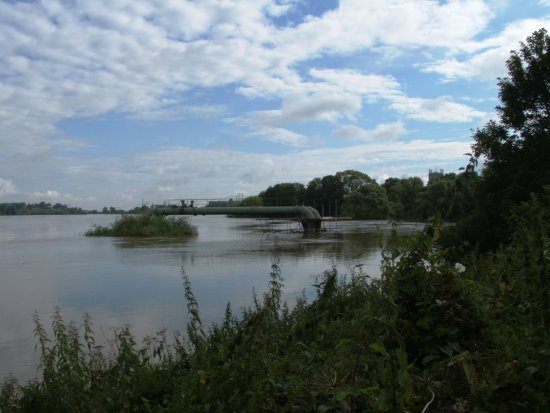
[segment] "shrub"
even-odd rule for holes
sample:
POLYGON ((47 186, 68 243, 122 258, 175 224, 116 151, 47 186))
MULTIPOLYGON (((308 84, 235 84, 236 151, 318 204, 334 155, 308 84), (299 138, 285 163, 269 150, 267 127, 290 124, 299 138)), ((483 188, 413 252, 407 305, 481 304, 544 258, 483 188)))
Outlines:
POLYGON ((92 229, 86 232, 85 236, 107 236, 130 237, 156 237, 160 236, 175 237, 187 237, 196 234, 196 228, 190 224, 186 217, 167 217, 159 215, 149 214, 143 214, 141 215, 124 215, 119 218, 109 226, 99 226, 95 225, 92 229))

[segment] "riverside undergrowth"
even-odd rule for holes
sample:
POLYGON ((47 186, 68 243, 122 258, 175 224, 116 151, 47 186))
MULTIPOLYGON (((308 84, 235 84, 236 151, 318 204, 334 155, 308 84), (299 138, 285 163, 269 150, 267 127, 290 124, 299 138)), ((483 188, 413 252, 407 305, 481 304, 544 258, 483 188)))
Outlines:
POLYGON ((384 253, 381 277, 374 279, 360 271, 342 276, 333 268, 320 274, 315 285, 316 295, 310 302, 303 296, 290 308, 282 299, 284 281, 276 258, 272 265, 265 294, 252 296, 252 304, 235 315, 228 303, 222 322, 207 329, 202 324, 198 303, 192 291, 190 278, 184 273, 183 282, 189 317, 186 337, 161 331, 138 344, 127 328, 117 330, 108 346, 97 346, 91 318, 86 314, 79 326, 64 320, 59 310, 52 316, 52 337, 47 334, 42 320, 35 314, 35 333, 41 357, 40 378, 20 385, 13 377, 2 380, 0 395, 0 412, 182 412, 253 412, 264 411, 299 412, 426 412, 543 411, 548 404, 548 306, 544 304, 548 291, 548 217, 540 199, 524 206, 532 222, 522 224, 516 241, 492 256, 473 254, 460 263, 448 259, 456 255, 438 245, 440 223, 435 218, 423 232, 384 253))

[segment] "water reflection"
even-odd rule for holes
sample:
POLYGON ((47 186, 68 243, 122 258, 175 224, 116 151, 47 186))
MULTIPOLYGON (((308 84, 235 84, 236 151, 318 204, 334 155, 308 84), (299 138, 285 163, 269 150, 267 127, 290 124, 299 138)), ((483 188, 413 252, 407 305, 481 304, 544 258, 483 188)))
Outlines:
MULTIPOLYGON (((327 223, 325 232, 307 235, 296 230, 300 227, 296 223, 284 221, 271 222, 269 233, 264 222, 255 219, 227 218, 219 216, 191 217, 191 222, 198 227, 198 235, 185 240, 152 239, 146 240, 83 237, 83 233, 94 225, 107 225, 115 220, 115 216, 96 215, 63 217, 0 217, 0 378, 11 372, 22 378, 34 377, 37 358, 34 352, 32 313, 36 309, 47 325, 56 306, 60 306, 67 320, 79 321, 86 311, 92 315, 99 338, 110 336, 109 328, 130 324, 137 337, 142 337, 163 327, 184 330, 187 317, 181 278, 182 270, 189 275, 195 295, 199 303, 203 321, 207 324, 220 320, 227 302, 236 310, 250 304, 253 288, 259 295, 265 290, 273 257, 278 257, 284 279, 286 299, 291 302, 305 290, 309 294, 316 275, 335 265, 343 273, 359 265, 371 276, 377 276, 382 246, 389 237, 391 227, 383 222, 349 222, 327 223)), ((398 227, 399 234, 406 234, 419 229, 414 223, 398 227)))

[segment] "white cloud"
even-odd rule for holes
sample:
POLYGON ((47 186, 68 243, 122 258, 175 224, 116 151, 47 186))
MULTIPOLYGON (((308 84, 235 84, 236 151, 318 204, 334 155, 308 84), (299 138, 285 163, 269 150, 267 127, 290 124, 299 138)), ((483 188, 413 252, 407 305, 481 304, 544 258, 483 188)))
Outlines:
POLYGON ((407 134, 408 132, 403 122, 399 121, 397 122, 380 124, 373 130, 366 130, 355 125, 343 125, 332 132, 332 137, 341 139, 371 141, 394 141, 407 134))
POLYGON ((10 179, 6 179, 0 178, 0 198, 6 195, 12 194, 16 194, 18 192, 16 187, 12 180, 10 179))
MULTIPOLYGON (((369 103, 385 101, 390 108, 413 119, 435 122, 465 122, 483 118, 486 114, 469 106, 455 102, 450 97, 444 96, 433 99, 407 97, 403 92, 399 83, 392 76, 367 75, 351 70, 326 70, 312 69, 309 75, 322 81, 316 82, 304 82, 302 88, 306 90, 319 90, 307 95, 287 95, 283 101, 281 109, 258 111, 252 113, 252 117, 257 124, 272 126, 284 125, 295 122, 316 121, 325 121, 334 122, 343 118, 354 119, 361 112, 363 99, 369 103)), ((336 134, 341 136, 351 133, 351 128, 345 128, 336 134)), ((391 131, 384 130, 380 133, 390 133, 391 131)), ((394 134, 400 131, 393 129, 394 134)), ((366 136, 363 132, 358 136, 366 136)))
POLYGON ((493 80, 506 74, 506 61, 510 56, 510 51, 519 49, 520 43, 535 31, 541 28, 550 26, 550 19, 526 19, 509 24, 501 33, 479 42, 467 42, 457 47, 457 52, 466 52, 466 57, 452 56, 426 65, 424 69, 427 72, 442 74, 447 80, 454 80, 464 78, 478 78, 486 80, 493 80))
POLYGON ((389 99, 397 95, 401 95, 401 87, 398 81, 390 75, 367 75, 354 70, 315 69, 311 69, 309 74, 315 78, 323 80, 326 84, 315 84, 316 88, 331 87, 335 89, 359 95, 366 98, 370 102, 376 101, 381 98, 389 99))
POLYGON ((379 43, 401 47, 419 46, 440 47, 454 47, 457 43, 470 40, 486 27, 492 15, 488 6, 482 0, 452 0, 442 4, 434 1, 402 0, 341 0, 337 9, 326 13, 320 17, 312 18, 294 27, 277 34, 276 44, 280 46, 280 58, 290 62, 307 58, 324 53, 347 53, 369 47, 379 43))
POLYGON ((344 118, 352 119, 361 109, 361 98, 371 102, 399 94, 399 83, 390 76, 366 75, 351 70, 313 69, 308 74, 317 81, 304 81, 293 66, 314 56, 348 53, 374 46, 406 47, 410 46, 449 47, 472 40, 486 25, 491 13, 481 0, 454 0, 441 4, 430 1, 406 0, 380 0, 365 2, 361 0, 342 0, 337 8, 317 17, 311 17, 292 27, 277 28, 269 18, 280 16, 292 8, 292 1, 246 0, 235 2, 205 1, 145 0, 123 1, 114 3, 104 0, 81 0, 69 3, 57 0, 42 3, 0 2, 0 70, 3 75, 0 93, 0 150, 9 154, 48 156, 54 149, 47 137, 56 133, 55 125, 61 120, 73 117, 91 117, 114 111, 150 120, 177 119, 185 108, 179 95, 193 88, 234 85, 238 92, 251 96, 274 96, 283 100, 279 123, 314 120, 333 121, 344 118))
POLYGON ((58 191, 54 190, 48 190, 44 192, 34 192, 30 195, 35 199, 50 200, 56 200, 60 198, 60 195, 58 191))
POLYGON ((467 122, 476 119, 480 119, 485 117, 486 113, 474 109, 466 105, 454 102, 450 97, 443 96, 435 99, 413 98, 403 97, 395 99, 393 103, 389 106, 395 110, 406 115, 412 119, 434 122, 467 122))
POLYGON ((309 140, 309 138, 303 135, 289 130, 284 128, 274 127, 261 127, 248 134, 249 137, 261 138, 261 139, 277 143, 298 147, 305 145, 309 140))
POLYGON ((361 108, 361 101, 358 96, 350 93, 314 93, 307 96, 291 96, 284 99, 281 112, 281 122, 285 123, 315 120, 320 120, 333 122, 342 117, 349 118, 353 118, 361 108))
POLYGON ((182 105, 178 104, 172 105, 167 104, 162 107, 145 110, 135 115, 136 118, 149 121, 170 121, 193 118, 211 118, 220 117, 227 113, 228 109, 225 105, 182 105))

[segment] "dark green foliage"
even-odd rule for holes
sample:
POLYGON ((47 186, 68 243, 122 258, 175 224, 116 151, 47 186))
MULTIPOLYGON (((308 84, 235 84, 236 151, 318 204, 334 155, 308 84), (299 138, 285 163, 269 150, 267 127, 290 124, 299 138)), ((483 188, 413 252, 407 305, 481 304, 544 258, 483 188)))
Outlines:
POLYGON ((366 174, 362 172, 354 170, 347 170, 338 172, 334 175, 342 184, 345 195, 351 193, 360 191, 365 185, 370 184, 376 184, 376 181, 366 174))
MULTIPOLYGON (((354 170, 345 170, 332 175, 312 179, 306 187, 296 183, 284 183, 271 186, 259 194, 264 205, 277 205, 299 203, 304 203, 315 208, 324 216, 348 216, 354 219, 426 220, 437 212, 446 220, 455 222, 469 214, 475 206, 475 191, 479 175, 470 167, 466 172, 458 174, 446 174, 425 186, 419 177, 404 178, 388 178, 382 186, 365 173, 354 170)), ((248 203, 258 203, 257 197, 249 197, 248 203)))
POLYGON ((275 206, 300 205, 304 202, 305 188, 303 184, 299 183, 279 183, 269 187, 258 195, 262 200, 264 206, 275 206))
POLYGON ((160 236, 177 237, 186 237, 196 234, 196 228, 191 225, 186 218, 180 217, 165 217, 160 215, 148 214, 142 214, 140 215, 124 215, 117 219, 114 223, 107 227, 103 226, 95 226, 90 230, 86 232, 85 236, 108 236, 131 237, 156 237, 160 236))
POLYGON ((0 215, 66 215, 70 214, 73 215, 86 214, 87 212, 77 207, 72 207, 58 203, 53 204, 44 202, 32 204, 28 204, 23 202, 7 203, 0 203, 0 215))
POLYGON ((479 187, 477 208, 471 216, 468 228, 475 227, 484 229, 475 240, 485 249, 493 249, 500 243, 508 241, 513 229, 505 218, 514 206, 530 198, 530 194, 540 192, 543 186, 550 183, 550 169, 547 164, 550 157, 550 38, 544 28, 532 34, 521 46, 519 51, 513 51, 507 62, 508 76, 499 80, 501 106, 496 107, 499 117, 498 121, 492 121, 474 133, 474 156, 485 158, 485 165, 479 187))
POLYGON ((242 200, 239 204, 239 206, 246 207, 261 206, 263 205, 263 201, 261 197, 259 196, 249 196, 242 200))
POLYGON ((308 183, 305 194, 305 200, 306 204, 315 208, 322 214, 320 215, 331 216, 340 215, 345 193, 344 184, 339 178, 333 175, 328 175, 321 178, 315 178, 308 183))
POLYGON ((445 257, 446 251, 438 246, 437 241, 440 235, 440 225, 435 217, 427 226, 423 235, 411 238, 404 247, 395 249, 385 256, 385 275, 390 287, 399 323, 398 328, 411 356, 423 365, 428 365, 436 360, 456 355, 466 350, 474 350, 475 342, 481 331, 480 317, 469 297, 463 290, 463 283, 460 272, 445 257))
POLYGON ((550 282, 550 187, 544 193, 532 196, 531 200, 515 207, 509 219, 513 230, 510 243, 485 256, 476 255, 470 260, 474 277, 469 282, 474 294, 483 298, 479 303, 485 313, 486 324, 487 348, 482 355, 485 366, 480 373, 479 391, 487 411, 517 412, 545 411, 550 402, 550 328, 550 282))
POLYGON ((345 215, 357 219, 384 219, 388 216, 389 205, 384 188, 380 187, 377 182, 366 174, 355 170, 345 170, 332 175, 328 175, 322 178, 315 178, 308 183, 305 196, 306 203, 316 208, 322 215, 331 216, 345 215))
POLYGON ((438 214, 446 221, 456 222, 471 213, 476 205, 476 194, 475 190, 479 178, 476 172, 472 171, 468 171, 459 174, 451 173, 445 174, 429 183, 416 197, 416 203, 414 209, 415 216, 419 219, 426 220, 430 217, 438 214))
POLYGON ((344 198, 344 202, 342 210, 342 214, 346 216, 350 216, 356 219, 384 219, 388 217, 390 208, 385 189, 377 184, 376 182, 371 182, 363 185, 357 192, 353 192, 349 194, 344 198))
POLYGON ((421 179, 417 177, 399 179, 397 178, 388 178, 382 186, 386 189, 387 196, 390 203, 390 215, 395 219, 415 219, 419 218, 417 209, 418 199, 420 195, 425 189, 424 185, 421 179))

